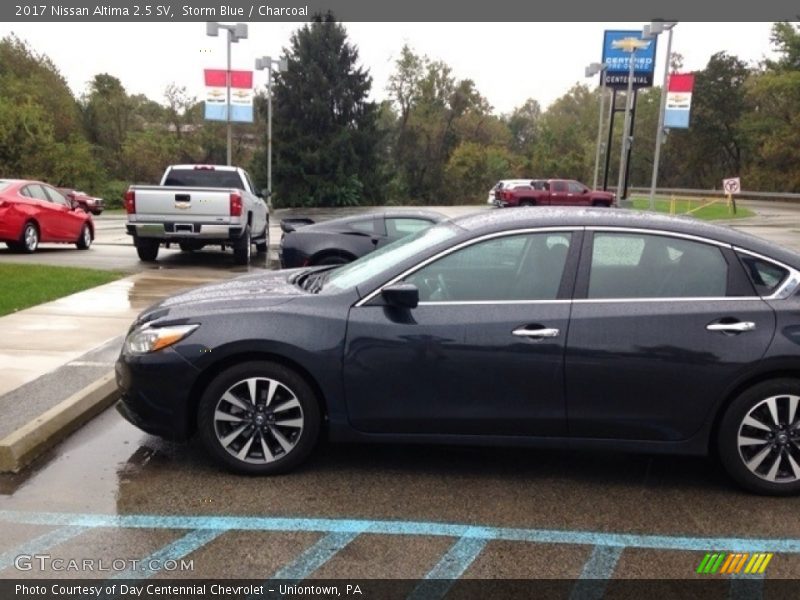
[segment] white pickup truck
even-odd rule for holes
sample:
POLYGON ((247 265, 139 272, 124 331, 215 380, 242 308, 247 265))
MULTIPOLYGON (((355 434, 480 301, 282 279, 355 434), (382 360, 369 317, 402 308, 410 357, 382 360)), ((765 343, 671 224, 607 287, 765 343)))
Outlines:
POLYGON ((155 262, 161 244, 177 243, 182 251, 189 252, 210 244, 232 247, 236 264, 247 264, 251 256, 251 247, 254 243, 259 253, 267 253, 269 241, 269 209, 267 203, 254 190, 251 178, 246 171, 238 167, 213 165, 173 165, 167 168, 158 186, 131 186, 125 193, 125 206, 127 214, 127 234, 132 235, 140 261, 155 262))

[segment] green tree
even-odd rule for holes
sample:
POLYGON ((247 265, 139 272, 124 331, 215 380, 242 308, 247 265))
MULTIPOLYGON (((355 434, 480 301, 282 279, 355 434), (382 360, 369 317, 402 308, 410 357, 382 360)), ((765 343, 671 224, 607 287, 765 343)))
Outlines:
MULTIPOLYGON (((329 14, 323 18, 319 16, 292 35, 288 52, 288 70, 278 75, 273 86, 274 184, 276 205, 333 206, 381 203, 384 191, 379 162, 380 137, 377 125, 378 106, 367 100, 372 80, 367 71, 358 65, 358 50, 348 41, 346 29, 329 14)), ((259 172, 267 170, 262 161, 259 172)))

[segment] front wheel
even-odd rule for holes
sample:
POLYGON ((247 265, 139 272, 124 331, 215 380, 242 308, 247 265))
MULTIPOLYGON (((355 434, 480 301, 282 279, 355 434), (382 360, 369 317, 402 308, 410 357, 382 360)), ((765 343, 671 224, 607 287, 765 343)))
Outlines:
POLYGON ((273 362, 252 361, 235 366, 220 373, 203 393, 198 410, 198 428, 203 445, 216 460, 232 471, 248 474, 270 475, 289 471, 305 460, 315 445, 320 430, 320 411, 316 396, 304 379, 291 369, 273 362))
POLYGON ((76 247, 80 250, 88 250, 92 243, 92 238, 91 231, 88 225, 84 224, 82 227, 80 235, 76 243, 76 247))
POLYGON ((745 391, 733 401, 724 414, 718 432, 718 448, 721 461, 728 472, 740 485, 756 493, 782 496, 800 493, 800 380, 783 378, 760 383, 745 391))
POLYGON ((148 262, 152 262, 156 261, 160 245, 159 240, 143 238, 136 238, 135 243, 138 255, 141 261, 148 262))

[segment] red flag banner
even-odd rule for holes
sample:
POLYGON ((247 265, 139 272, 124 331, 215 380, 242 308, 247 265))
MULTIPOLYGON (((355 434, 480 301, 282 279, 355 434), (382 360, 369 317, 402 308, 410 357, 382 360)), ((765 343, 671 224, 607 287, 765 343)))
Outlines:
POLYGON ((227 85, 226 78, 226 71, 218 69, 204 69, 205 82, 205 86, 210 87, 224 87, 227 85))
POLYGON ((693 91, 694 79, 694 74, 679 74, 676 73, 669 76, 668 92, 679 92, 690 93, 693 91))
POLYGON ((231 71, 231 86, 235 88, 253 88, 253 71, 235 71, 231 71))

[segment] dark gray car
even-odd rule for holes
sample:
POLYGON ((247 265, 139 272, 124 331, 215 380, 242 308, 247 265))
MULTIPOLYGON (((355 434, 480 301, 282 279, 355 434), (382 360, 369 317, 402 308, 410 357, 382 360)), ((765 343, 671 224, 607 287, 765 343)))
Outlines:
POLYGON ((233 470, 251 473, 275 473, 294 468, 308 456, 322 430, 333 440, 531 445, 704 455, 716 449, 728 474, 748 489, 769 494, 800 493, 800 255, 751 236, 690 219, 609 210, 536 208, 482 213, 442 222, 342 267, 312 268, 253 275, 180 294, 145 311, 134 323, 116 367, 122 398, 119 410, 143 429, 169 438, 186 439, 197 430, 211 455, 233 470))

